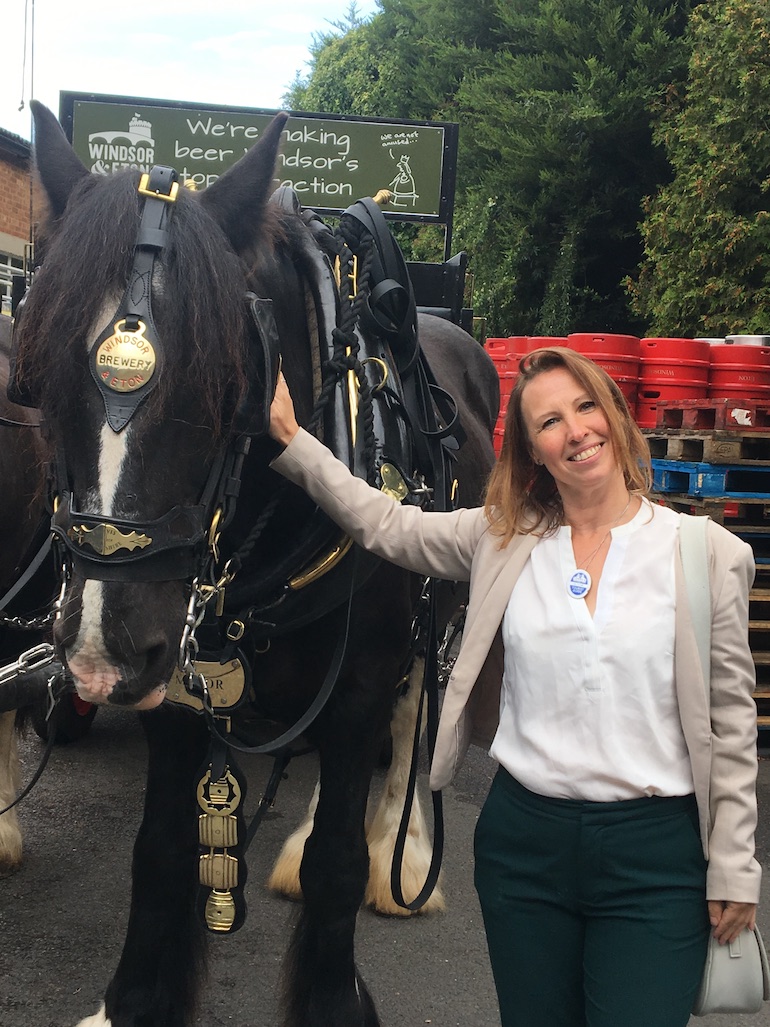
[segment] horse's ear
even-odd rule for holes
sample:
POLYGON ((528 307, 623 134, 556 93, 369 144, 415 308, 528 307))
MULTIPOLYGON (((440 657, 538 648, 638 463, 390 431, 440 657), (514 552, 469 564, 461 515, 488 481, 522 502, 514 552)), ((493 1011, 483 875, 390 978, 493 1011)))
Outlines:
POLYGON ((32 100, 30 104, 34 119, 34 145, 36 166, 43 186, 50 202, 52 215, 57 218, 63 213, 73 188, 84 176, 88 176, 89 172, 76 155, 66 138, 64 132, 54 114, 40 102, 32 100))
POLYGON ((271 122, 258 142, 232 167, 201 194, 201 200, 226 234, 236 252, 243 253, 256 237, 270 192, 282 132, 289 115, 281 111, 271 122))

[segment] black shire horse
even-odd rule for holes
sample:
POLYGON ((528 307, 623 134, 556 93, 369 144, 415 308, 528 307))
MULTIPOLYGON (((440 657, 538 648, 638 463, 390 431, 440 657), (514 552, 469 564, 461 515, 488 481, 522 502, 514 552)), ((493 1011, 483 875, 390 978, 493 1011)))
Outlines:
MULTIPOLYGON (((7 394, 11 340, 11 319, 0 317, 0 539, 0 598, 0 667, 6 667, 51 638, 52 603, 59 588, 53 560, 45 541, 51 529, 46 516, 46 455, 40 431, 40 412, 9 401, 7 394)), ((28 674, 15 694, 22 706, 17 712, 0 702, 0 812, 13 803, 20 783, 17 736, 31 720, 40 737, 48 738, 47 702, 42 693, 48 671, 39 670, 33 685, 28 674)), ((56 738, 59 742, 75 741, 88 731, 97 708, 68 693, 58 710, 56 738)), ((22 855, 22 837, 15 807, 0 815, 0 879, 20 869, 22 855)), ((41 657, 33 657, 33 666, 39 666, 41 657)))
MULTIPOLYGON (((320 793, 301 865, 302 904, 287 956, 283 1022, 289 1027, 374 1027, 380 1020, 354 961, 354 930, 369 871, 364 813, 371 776, 388 730, 396 685, 410 663, 413 618, 422 583, 346 544, 301 491, 284 485, 268 465, 276 449, 263 430, 277 366, 272 356, 277 340, 300 420, 380 485, 386 459, 419 488, 418 467, 403 445, 406 425, 388 347, 345 328, 348 294, 360 294, 373 261, 360 254, 356 269, 344 251, 341 301, 324 248, 335 235, 289 203, 270 200, 276 157, 286 117, 279 114, 242 160, 202 193, 173 186, 169 168, 96 177, 82 167, 50 111, 34 104, 37 168, 52 209, 43 260, 19 324, 19 380, 43 411, 57 481, 54 526, 69 564, 66 593, 53 635, 84 699, 137 708, 150 746, 145 812, 134 850, 131 910, 123 953, 99 1012, 82 1023, 95 1027, 182 1027, 192 1022, 207 926, 213 931, 236 929, 243 915, 243 873, 233 870, 243 849, 242 780, 222 739, 253 747, 297 726, 320 754, 320 793), (198 664, 212 655, 245 679, 245 706, 225 698, 226 718, 217 707, 220 696, 198 664), (330 697, 311 724, 305 718, 336 662, 340 665, 330 697)), ((477 502, 493 459, 491 438, 498 402, 497 378, 484 350, 454 324, 421 316, 418 333, 437 380, 454 395, 466 437, 453 471, 464 504, 477 502)), ((463 596, 448 589, 441 620, 463 596)))
MULTIPOLYGON (((50 609, 56 586, 52 560, 41 553, 42 566, 16 594, 14 588, 42 550, 49 529, 45 521, 45 455, 39 428, 39 412, 9 402, 6 393, 9 371, 11 319, 3 316, 0 320, 0 539, 0 595, 4 600, 0 609, 0 666, 5 666, 17 660, 21 653, 32 649, 50 635, 50 609)), ((15 800, 19 785, 17 734, 32 712, 31 707, 17 713, 1 705, 0 714, 0 811, 15 800)), ((0 878, 19 870, 22 856, 22 838, 15 808, 0 816, 0 878)))

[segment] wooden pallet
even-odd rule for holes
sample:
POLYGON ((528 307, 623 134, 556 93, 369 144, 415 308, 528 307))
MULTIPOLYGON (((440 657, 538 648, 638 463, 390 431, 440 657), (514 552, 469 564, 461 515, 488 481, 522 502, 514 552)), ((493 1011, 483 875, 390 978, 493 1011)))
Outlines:
POLYGON ((757 726, 770 745, 770 501, 744 500, 739 503, 723 498, 698 498, 688 495, 661 495, 654 498, 680 512, 708 515, 751 544, 757 564, 756 578, 749 596, 749 642, 755 666, 756 682, 754 697, 757 709, 757 726), (735 515, 726 517, 726 510, 735 515), (756 523, 758 517, 763 523, 756 523))
POLYGON ((743 400, 727 399, 706 400, 694 399, 692 400, 660 400, 656 401, 657 428, 682 428, 699 430, 718 429, 765 430, 770 429, 770 405, 767 401, 747 399, 743 400))
POLYGON ((654 429, 643 430, 649 446, 651 458, 690 462, 702 462, 720 465, 725 464, 739 464, 743 466, 770 467, 770 432, 761 431, 747 432, 737 429, 730 431, 699 432, 672 429, 664 432, 654 429))
POLYGON ((770 526, 770 499, 766 498, 759 499, 743 498, 739 500, 722 497, 697 497, 687 494, 655 493, 651 498, 681 513, 710 516, 714 520, 733 531, 757 529, 757 527, 770 526))
POLYGON ((655 492, 685 494, 695 497, 715 497, 731 499, 748 498, 762 500, 770 504, 770 467, 725 464, 719 465, 708 463, 652 459, 655 492))

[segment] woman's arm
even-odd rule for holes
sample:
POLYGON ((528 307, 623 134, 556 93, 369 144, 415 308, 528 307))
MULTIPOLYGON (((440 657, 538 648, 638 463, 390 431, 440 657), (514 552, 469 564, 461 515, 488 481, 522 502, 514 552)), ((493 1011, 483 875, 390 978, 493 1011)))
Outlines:
POLYGON ((726 941, 736 936, 742 928, 753 925, 761 871, 755 857, 755 834, 757 819, 756 788, 757 764, 756 741, 755 667, 748 640, 748 598, 754 576, 754 561, 750 547, 718 526, 709 524, 715 552, 712 610, 711 662, 711 743, 712 749, 710 795, 711 826, 707 894, 710 916, 718 939, 726 941))
POLYGON ((463 509, 447 513, 425 512, 413 505, 402 505, 356 476, 321 443, 298 426, 290 393, 281 375, 270 413, 270 436, 286 448, 271 464, 274 469, 303 488, 324 511, 361 546, 390 561, 421 574, 453 580, 469 580, 474 549, 488 525, 481 509, 463 509))

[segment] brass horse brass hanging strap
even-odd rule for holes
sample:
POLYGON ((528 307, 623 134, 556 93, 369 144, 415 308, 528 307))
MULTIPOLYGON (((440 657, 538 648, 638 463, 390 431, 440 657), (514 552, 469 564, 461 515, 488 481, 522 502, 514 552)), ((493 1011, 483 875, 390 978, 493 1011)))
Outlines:
POLYGON ((205 899, 204 916, 207 929, 223 934, 238 928, 235 924, 245 916, 241 893, 243 882, 239 873, 239 857, 231 852, 238 847, 239 835, 243 837, 242 801, 245 783, 232 767, 225 765, 220 776, 213 780, 211 767, 206 771, 198 784, 197 801, 202 812, 199 816, 199 842, 202 851, 199 857, 199 882, 203 888, 209 889, 205 899))

